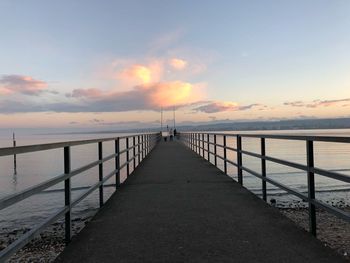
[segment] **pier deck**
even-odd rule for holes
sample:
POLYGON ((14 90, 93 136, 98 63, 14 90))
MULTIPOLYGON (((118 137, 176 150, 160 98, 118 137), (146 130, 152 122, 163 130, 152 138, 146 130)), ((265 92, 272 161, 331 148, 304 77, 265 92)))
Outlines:
POLYGON ((279 213, 276 209, 271 207, 183 145, 178 141, 164 143, 160 142, 150 154, 82 231, 72 241, 58 258, 56 262, 342 262, 343 259, 316 239, 279 213))

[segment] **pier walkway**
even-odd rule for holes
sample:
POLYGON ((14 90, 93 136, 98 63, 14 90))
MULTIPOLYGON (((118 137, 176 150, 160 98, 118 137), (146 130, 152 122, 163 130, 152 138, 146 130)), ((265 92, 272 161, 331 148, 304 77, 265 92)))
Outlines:
POLYGON ((144 161, 139 165, 135 171, 89 223, 72 241, 58 258, 56 262, 342 262, 342 258, 337 255, 310 234, 297 227, 294 223, 224 174, 214 166, 177 141, 173 142, 159 143, 144 161))

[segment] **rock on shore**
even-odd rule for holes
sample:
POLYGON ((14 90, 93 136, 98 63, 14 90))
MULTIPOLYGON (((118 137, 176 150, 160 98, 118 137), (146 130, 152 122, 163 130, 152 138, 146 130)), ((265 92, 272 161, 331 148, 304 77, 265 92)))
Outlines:
MULTIPOLYGON (((322 241, 325 245, 330 247, 335 250, 340 254, 350 261, 350 223, 343 220, 323 210, 318 209, 316 210, 317 230, 317 238, 322 241)), ((280 212, 289 218, 302 228, 307 231, 309 230, 309 226, 308 209, 306 208, 279 208, 280 212)), ((343 208, 343 210, 350 212, 350 207, 343 208)))
MULTIPOLYGON (((47 228, 24 247, 12 256, 9 262, 53 262, 58 255, 62 252, 65 246, 64 237, 65 234, 64 229, 64 222, 55 223, 47 228)), ((8 246, 8 245, 28 231, 30 229, 24 228, 13 230, 1 229, 0 238, 0 250, 8 246)), ((87 218, 83 219, 79 218, 72 221, 72 234, 74 235, 78 233, 88 222, 91 218, 87 218)))

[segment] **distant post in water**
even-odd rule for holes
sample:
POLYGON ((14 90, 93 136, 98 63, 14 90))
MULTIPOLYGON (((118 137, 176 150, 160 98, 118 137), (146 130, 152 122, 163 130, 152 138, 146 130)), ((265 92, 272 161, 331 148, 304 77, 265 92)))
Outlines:
MULTIPOLYGON (((17 163, 16 154, 14 154, 14 160, 13 158, 14 162, 14 174, 17 174, 17 163)), ((15 134, 13 131, 13 146, 15 149, 16 145, 16 141, 15 134)))

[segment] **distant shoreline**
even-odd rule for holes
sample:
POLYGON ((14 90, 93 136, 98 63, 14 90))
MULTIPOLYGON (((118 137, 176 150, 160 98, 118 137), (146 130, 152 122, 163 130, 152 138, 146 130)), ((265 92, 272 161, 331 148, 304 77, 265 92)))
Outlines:
MULTIPOLYGON (((222 120, 203 122, 190 122, 180 123, 176 126, 177 132, 195 131, 193 132, 212 131, 219 131, 254 132, 265 131, 263 132, 274 131, 290 131, 313 130, 331 130, 340 129, 338 130, 350 129, 350 118, 337 118, 335 119, 298 119, 271 121, 244 121, 222 120)), ((108 128, 96 127, 76 127, 52 128, 48 127, 36 128, 0 128, 0 136, 11 137, 13 132, 19 135, 55 135, 104 134, 136 133, 155 132, 160 132, 160 125, 157 127, 120 127, 116 126, 108 128)), ((163 131, 167 129, 163 126, 163 131)), ((174 128, 170 124, 169 127, 174 128)))
MULTIPOLYGON (((338 118, 336 119, 314 119, 292 120, 270 121, 249 121, 241 122, 233 121, 192 125, 180 125, 175 128, 179 131, 250 131, 254 132, 263 131, 277 131, 320 130, 345 129, 350 129, 350 118, 338 118)), ((115 130, 76 131, 68 132, 42 133, 36 134, 37 135, 63 135, 86 134, 101 134, 124 133, 159 132, 161 127, 156 128, 139 128, 115 130)))

